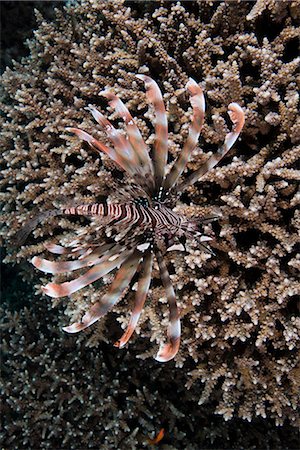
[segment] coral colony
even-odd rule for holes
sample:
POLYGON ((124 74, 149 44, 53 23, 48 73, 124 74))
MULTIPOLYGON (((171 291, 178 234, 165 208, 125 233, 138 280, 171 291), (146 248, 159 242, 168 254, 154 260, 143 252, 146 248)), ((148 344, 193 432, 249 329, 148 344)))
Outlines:
POLYGON ((88 108, 97 122, 104 128, 114 148, 108 147, 87 133, 77 128, 67 128, 97 151, 106 153, 116 164, 130 175, 138 187, 131 190, 132 196, 129 200, 120 199, 120 203, 100 203, 84 204, 55 211, 55 214, 91 216, 97 218, 110 238, 110 242, 101 242, 97 237, 94 241, 76 240, 70 248, 49 244, 48 250, 57 254, 79 256, 76 260, 55 262, 37 257, 32 258, 33 265, 45 273, 59 274, 83 268, 91 267, 86 273, 72 280, 60 284, 50 283, 43 287, 44 293, 53 298, 68 296, 103 277, 115 269, 119 269, 107 293, 86 312, 80 322, 62 328, 69 333, 76 333, 88 327, 97 321, 113 308, 137 272, 139 275, 134 306, 128 327, 115 346, 122 347, 128 342, 136 327, 150 287, 153 259, 155 254, 169 306, 168 342, 161 345, 155 360, 165 362, 174 358, 179 348, 181 331, 180 316, 168 269, 163 257, 165 252, 184 248, 180 241, 182 237, 196 240, 200 248, 207 250, 205 243, 212 239, 201 232, 201 225, 213 219, 205 216, 202 220, 193 220, 172 211, 177 195, 213 168, 235 143, 244 125, 244 114, 238 103, 231 103, 228 108, 233 130, 226 135, 224 143, 202 166, 182 182, 178 182, 197 144, 204 121, 205 103, 202 88, 191 77, 186 85, 193 110, 193 116, 187 139, 182 151, 167 175, 166 170, 168 155, 168 125, 167 116, 161 92, 156 82, 147 75, 136 75, 145 83, 147 97, 155 112, 155 141, 151 159, 147 146, 129 111, 120 98, 108 90, 101 92, 122 119, 126 125, 127 138, 118 130, 92 105, 88 108))
MULTIPOLYGON (((12 65, 1 75, 0 195, 3 223, 0 232, 6 251, 5 262, 14 265, 30 291, 25 303, 16 288, 19 310, 11 312, 11 304, 5 304, 2 316, 5 359, 3 433, 6 448, 50 448, 99 448, 99 441, 107 448, 141 448, 144 436, 153 436, 164 426, 174 448, 280 448, 288 447, 286 437, 299 421, 299 320, 296 300, 299 295, 299 257, 296 250, 300 228, 298 172, 300 133, 298 74, 299 64, 299 2, 292 0, 157 2, 110 0, 82 0, 74 2, 56 2, 55 18, 48 20, 37 11, 37 24, 27 57, 12 65), (178 345, 164 337, 175 302, 170 310, 158 264, 174 287, 181 324, 180 349, 173 364, 158 365, 152 358, 161 342, 178 345), (155 112, 136 73, 153 77, 161 87, 168 115, 168 158, 163 166, 157 158, 166 154, 156 153, 155 112), (247 125, 225 160, 201 176, 199 172, 224 140, 231 126, 225 110, 232 101, 244 107, 247 125), (179 178, 174 175, 184 161, 189 131, 195 134, 197 98, 184 88, 190 77, 202 82, 208 110, 199 141, 179 178), (118 302, 107 315, 73 339, 58 328, 65 325, 81 327, 99 303, 118 298, 118 302), (117 130, 126 130, 127 154, 110 142, 113 129, 95 125, 94 117, 84 109, 90 104, 89 110, 101 121, 106 120, 94 110, 104 111, 117 130), (120 104, 115 95, 125 103, 145 143, 140 152, 130 151, 134 123, 119 118, 120 104), (135 325, 149 280, 150 287, 134 333, 137 337, 129 352, 109 352, 106 342, 115 339, 121 347, 135 325), (32 235, 22 246, 13 246, 16 232, 41 210, 45 215, 31 222, 32 235), (111 272, 71 294, 99 264, 116 266, 111 272), (26 263, 33 258, 54 272, 53 278, 26 263), (40 285, 56 296, 64 291, 71 296, 47 299, 41 295, 40 285), (64 209, 81 214, 85 204, 87 213, 93 211, 107 216, 62 214, 64 209), (136 272, 122 293, 122 283, 136 267, 136 272), (211 224, 202 220, 217 215, 219 219, 211 224), (218 257, 203 250, 208 243, 218 257), (104 90, 110 104, 98 92, 104 90), (120 217, 112 223, 109 214, 120 217), (200 177, 193 185, 193 173, 200 177), (124 213, 124 223, 116 224, 124 213), (204 235, 215 239, 207 242, 204 235)), ((169 297, 174 293, 170 283, 167 289, 169 297)))

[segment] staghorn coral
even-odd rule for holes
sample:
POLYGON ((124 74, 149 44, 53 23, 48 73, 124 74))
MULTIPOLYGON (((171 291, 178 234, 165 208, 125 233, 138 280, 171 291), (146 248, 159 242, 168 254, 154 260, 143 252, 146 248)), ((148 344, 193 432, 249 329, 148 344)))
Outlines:
POLYGON ((270 14, 273 20, 279 22, 285 17, 287 13, 287 8, 293 18, 299 17, 299 5, 298 1, 282 0, 279 2, 275 0, 259 0, 255 2, 253 7, 247 16, 247 20, 251 20, 255 19, 263 13, 266 9, 270 11, 270 14))
MULTIPOLYGON (((46 449, 71 449, 128 448, 133 449, 150 448, 147 444, 148 438, 154 436, 163 425, 166 434, 160 444, 161 449, 235 448, 240 449, 271 448, 297 448, 297 440, 292 426, 274 429, 271 420, 255 418, 252 424, 245 423, 240 419, 224 424, 222 418, 213 414, 215 401, 203 407, 197 405, 198 388, 185 389, 182 369, 167 365, 161 365, 150 359, 148 363, 135 357, 136 348, 131 352, 123 353, 102 342, 99 347, 87 350, 84 336, 80 335, 75 339, 64 335, 59 330, 62 323, 55 309, 47 302, 41 302, 29 291, 25 297, 22 284, 13 294, 22 297, 27 306, 12 313, 5 304, 5 311, 1 311, 2 363, 2 429, 0 433, 2 448, 7 449, 41 448, 46 449)), ((6 270, 5 277, 16 276, 6 270)))
MULTIPOLYGON (((222 220, 206 227, 204 233, 216 236, 213 245, 217 258, 210 257, 191 244, 187 245, 187 254, 168 255, 167 263, 177 292, 183 325, 182 345, 175 364, 181 368, 189 388, 198 393, 200 403, 211 401, 216 411, 227 419, 237 416, 251 421, 257 416, 274 418, 279 425, 288 419, 295 424, 297 400, 297 345, 299 338, 296 297, 300 290, 297 280, 298 261, 295 248, 299 230, 298 193, 296 163, 299 157, 299 102, 297 70, 299 63, 297 42, 299 31, 295 9, 282 8, 279 16, 271 3, 261 15, 251 12, 254 3, 147 2, 141 12, 138 2, 82 2, 57 13, 57 20, 48 24, 39 15, 39 26, 30 45, 31 56, 3 74, 2 108, 4 113, 1 141, 3 174, 2 191, 6 225, 2 233, 8 243, 23 222, 33 215, 33 208, 43 209, 70 198, 77 204, 100 200, 108 196, 115 185, 115 177, 123 178, 115 165, 104 157, 96 164, 87 147, 64 133, 65 127, 78 126, 90 132, 95 128, 83 109, 90 102, 102 109, 106 106, 97 93, 108 85, 121 97, 136 118, 139 129, 150 146, 154 140, 151 125, 153 114, 147 111, 145 97, 139 90, 133 74, 139 72, 153 76, 163 87, 168 108, 171 159, 178 155, 186 138, 191 111, 182 88, 190 76, 205 83, 212 120, 204 124, 202 135, 205 145, 196 149, 188 166, 188 173, 197 169, 216 148, 229 131, 224 118, 224 106, 234 101, 246 106, 246 127, 242 139, 220 166, 207 174, 181 197, 176 210, 180 214, 198 217, 222 212, 222 220)), ((21 261, 43 251, 44 245, 55 239, 65 245, 87 223, 54 217, 35 230, 34 237, 18 251, 11 250, 5 261, 21 261)), ((161 341, 161 324, 167 326, 166 303, 161 286, 156 283, 136 332, 157 342, 161 341)), ((96 301, 111 280, 108 276, 100 290, 91 287, 66 304, 66 314, 77 321, 90 303, 96 301)), ((108 321, 103 320, 89 336, 88 343, 93 346, 110 334, 108 321)), ((124 329, 128 320, 128 303, 120 303, 115 310, 124 329)), ((148 365, 154 349, 149 351, 145 339, 145 348, 139 348, 139 354, 148 365)), ((96 137, 105 142, 105 134, 99 130, 96 137)), ((130 353, 135 351, 136 340, 131 344, 130 353)), ((110 119, 115 124, 117 120, 112 111, 110 119)), ((129 305, 134 293, 128 292, 129 305)))

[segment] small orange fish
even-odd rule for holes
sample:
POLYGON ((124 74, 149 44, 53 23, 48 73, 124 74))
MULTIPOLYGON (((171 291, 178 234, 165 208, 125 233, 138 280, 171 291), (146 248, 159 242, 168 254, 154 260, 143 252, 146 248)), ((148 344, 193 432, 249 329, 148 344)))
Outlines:
POLYGON ((161 441, 163 439, 165 431, 164 428, 161 428, 158 434, 152 439, 148 438, 148 444, 151 445, 155 445, 161 441))

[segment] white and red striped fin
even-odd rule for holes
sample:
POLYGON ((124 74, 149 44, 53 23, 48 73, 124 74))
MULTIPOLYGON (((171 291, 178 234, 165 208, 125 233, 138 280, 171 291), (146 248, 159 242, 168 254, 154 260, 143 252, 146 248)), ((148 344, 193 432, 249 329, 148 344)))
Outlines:
POLYGON ((244 113, 241 107, 236 103, 231 103, 228 107, 229 110, 228 113, 233 124, 233 128, 231 132, 226 135, 223 145, 219 148, 217 152, 210 157, 201 167, 190 175, 187 180, 181 183, 175 191, 180 192, 189 186, 193 184, 200 178, 217 165, 220 160, 227 154, 236 141, 244 125, 245 120, 244 113))
POLYGON ((91 250, 89 248, 81 247, 66 247, 52 243, 48 243, 44 244, 44 246, 50 253, 62 255, 66 255, 80 258, 84 257, 86 253, 91 250))
POLYGON ((120 131, 114 128, 110 121, 99 111, 90 104, 86 109, 90 111, 95 119, 105 130, 109 138, 113 144, 115 149, 116 157, 116 161, 128 174, 132 176, 139 185, 144 188, 145 182, 145 177, 139 169, 140 167, 139 160, 128 139, 127 140, 120 131))
POLYGON ((125 105, 120 98, 109 90, 105 90, 98 93, 103 96, 109 100, 109 105, 114 108, 117 113, 124 121, 126 125, 126 131, 130 145, 135 153, 138 160, 141 172, 145 177, 145 182, 147 182, 147 185, 151 192, 154 188, 153 169, 153 165, 149 155, 149 151, 135 122, 129 111, 125 105))
POLYGON ((169 313, 168 340, 167 344, 162 344, 155 358, 158 362, 166 362, 174 358, 178 351, 180 345, 181 327, 179 313, 177 305, 176 300, 174 289, 172 285, 169 273, 166 265, 160 252, 157 252, 156 255, 160 271, 161 280, 165 289, 167 298, 169 305, 169 313))
POLYGON ((103 255, 109 250, 113 247, 113 244, 106 244, 95 249, 89 254, 81 259, 79 259, 72 261, 62 261, 56 262, 52 261, 42 258, 36 257, 32 258, 32 264, 38 269, 46 273, 53 273, 51 274, 63 273, 76 270, 85 267, 94 265, 100 263, 100 255, 103 255))
POLYGON ((163 183, 166 168, 168 153, 168 125, 167 116, 161 90, 155 81, 148 76, 139 74, 135 76, 145 83, 147 97, 149 101, 153 106, 155 114, 155 134, 156 136, 153 155, 155 184, 156 193, 158 193, 163 183))
POLYGON ((81 322, 75 323, 69 326, 63 327, 63 330, 69 333, 76 333, 88 327, 97 321, 107 313, 116 303, 123 292, 129 284, 136 271, 142 254, 136 250, 134 253, 125 260, 118 271, 107 293, 102 298, 100 302, 95 303, 83 317, 81 322))
MULTIPOLYGON (((109 147, 97 140, 92 136, 82 130, 75 128, 66 128, 66 130, 75 134, 80 139, 88 143, 91 147, 99 152, 99 153, 103 152, 108 155, 111 159, 125 171, 129 173, 132 177, 134 174, 132 170, 132 166, 129 161, 128 157, 125 157, 125 154, 120 153, 117 149, 113 149, 109 147)), ((89 109, 94 111, 93 117, 100 115, 103 117, 103 120, 106 120, 102 114, 94 108, 90 107, 89 109)), ((118 132, 114 129, 116 133, 118 132)), ((106 127, 106 131, 108 131, 106 127)))
POLYGON ((128 163, 135 164, 135 166, 138 162, 136 155, 131 146, 128 140, 124 137, 122 133, 114 127, 111 123, 101 112, 91 105, 88 105, 87 110, 90 111, 96 121, 103 127, 114 146, 116 151, 120 157, 124 159, 128 163))
POLYGON ((187 140, 182 151, 173 166, 164 183, 164 190, 167 191, 173 187, 184 170, 190 158, 192 152, 196 146, 204 123, 205 107, 205 100, 202 88, 191 77, 186 85, 186 89, 190 92, 190 100, 193 110, 193 115, 187 140))
POLYGON ((71 281, 65 282, 61 284, 49 283, 44 287, 42 289, 45 294, 51 297, 56 298, 67 296, 85 287, 101 278, 113 270, 121 264, 132 252, 128 251, 123 251, 120 255, 112 253, 107 254, 101 258, 101 262, 89 270, 83 275, 71 281))
MULTIPOLYGON (((91 147, 95 149, 101 154, 101 152, 106 153, 113 161, 117 162, 118 156, 117 152, 113 149, 109 147, 102 143, 86 132, 80 129, 72 127, 70 127, 66 128, 66 132, 67 131, 74 134, 81 140, 88 143, 91 147)), ((118 164, 120 164, 119 161, 118 164)))
POLYGON ((142 265, 140 277, 138 283, 134 305, 131 315, 129 323, 125 331, 121 337, 114 345, 120 348, 124 347, 131 337, 136 327, 142 311, 149 289, 151 278, 153 259, 152 252, 148 252, 145 256, 142 265))
POLYGON ((72 253, 71 252, 71 249, 51 242, 49 243, 45 243, 44 246, 48 251, 54 254, 59 254, 59 255, 72 253))
POLYGON ((128 172, 131 176, 132 175, 130 167, 128 163, 127 158, 126 159, 121 156, 120 153, 97 140, 89 134, 80 129, 74 128, 66 128, 66 130, 70 132, 75 134, 79 139, 88 143, 92 148, 96 150, 100 153, 103 152, 109 156, 112 160, 124 170, 128 172))

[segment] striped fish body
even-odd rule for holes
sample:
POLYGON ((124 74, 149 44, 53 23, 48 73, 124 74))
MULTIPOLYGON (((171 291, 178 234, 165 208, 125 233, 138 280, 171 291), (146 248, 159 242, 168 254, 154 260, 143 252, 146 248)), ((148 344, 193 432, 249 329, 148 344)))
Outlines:
POLYGON ((115 225, 119 225, 128 223, 132 226, 143 227, 161 231, 166 230, 175 230, 182 227, 186 228, 186 220, 168 208, 157 202, 154 207, 147 207, 132 202, 132 203, 111 204, 101 203, 96 203, 88 205, 82 205, 65 209, 62 212, 67 215, 79 215, 101 217, 105 217, 111 219, 115 225))

